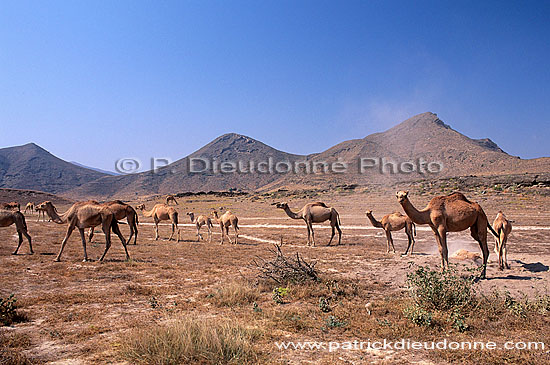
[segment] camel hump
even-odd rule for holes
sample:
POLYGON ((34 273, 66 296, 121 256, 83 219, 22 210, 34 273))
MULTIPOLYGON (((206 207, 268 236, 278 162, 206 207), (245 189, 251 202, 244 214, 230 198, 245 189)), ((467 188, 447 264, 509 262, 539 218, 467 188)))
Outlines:
POLYGON ((323 202, 314 202, 316 203, 311 203, 311 206, 319 206, 327 208, 330 208, 323 202))
POLYGON ((457 192, 453 192, 455 193, 450 194, 447 196, 449 199, 456 200, 460 200, 464 201, 468 203, 471 203, 466 197, 463 193, 457 192))

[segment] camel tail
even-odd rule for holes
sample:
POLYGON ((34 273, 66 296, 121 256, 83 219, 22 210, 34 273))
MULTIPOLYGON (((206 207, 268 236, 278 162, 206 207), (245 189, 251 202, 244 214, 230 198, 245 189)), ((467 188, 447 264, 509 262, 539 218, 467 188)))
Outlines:
POLYGON ((489 222, 487 222, 487 226, 493 235, 494 236, 497 238, 500 238, 500 235, 496 232, 495 231, 492 226, 491 226, 489 222))

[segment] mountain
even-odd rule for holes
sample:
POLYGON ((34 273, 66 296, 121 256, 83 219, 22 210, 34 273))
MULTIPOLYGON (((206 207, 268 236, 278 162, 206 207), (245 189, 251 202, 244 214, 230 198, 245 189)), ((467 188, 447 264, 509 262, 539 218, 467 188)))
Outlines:
POLYGON ((163 194, 184 191, 224 191, 229 189, 248 190, 255 190, 282 178, 281 174, 263 173, 263 166, 271 160, 275 162, 286 161, 290 163, 304 159, 305 156, 291 154, 280 151, 250 137, 233 133, 228 133, 217 138, 192 154, 161 168, 156 172, 151 171, 121 176, 108 176, 89 183, 70 192, 76 196, 96 197, 101 196, 131 196, 154 194, 163 194), (215 166, 220 166, 223 162, 236 164, 237 173, 224 173, 215 171, 215 166), (253 171, 250 173, 250 162, 254 162, 253 171), (207 163, 211 166, 208 171, 204 171, 207 163), (257 165, 260 161, 265 163, 260 166, 260 172, 257 165))
POLYGON ((50 193, 61 193, 105 176, 105 174, 85 168, 77 166, 58 158, 39 146, 33 143, 29 143, 24 145, 0 149, 0 188, 12 188, 34 190, 42 191, 50 193))
POLYGON ((98 172, 108 175, 115 176, 119 175, 119 173, 117 173, 110 171, 104 170, 97 168, 92 167, 84 165, 75 161, 70 161, 70 163, 74 165, 92 170, 98 172))
POLYGON ((184 192, 241 190, 246 191, 266 191, 282 188, 295 189, 315 187, 327 187, 345 184, 391 184, 402 181, 475 175, 482 176, 550 172, 550 158, 524 160, 506 153, 490 139, 472 139, 460 133, 438 118, 436 114, 427 112, 414 116, 386 131, 343 142, 320 153, 305 155, 290 154, 273 148, 250 137, 232 133, 222 135, 192 154, 158 170, 126 175, 111 176, 74 165, 59 159, 33 144, 0 150, 0 187, 7 187, 58 192, 77 199, 133 198, 137 196, 184 192), (345 173, 339 173, 332 168, 336 162, 348 164, 345 173), (328 172, 321 173, 323 166, 328 167, 328 172), (293 173, 285 173, 289 167, 293 173))

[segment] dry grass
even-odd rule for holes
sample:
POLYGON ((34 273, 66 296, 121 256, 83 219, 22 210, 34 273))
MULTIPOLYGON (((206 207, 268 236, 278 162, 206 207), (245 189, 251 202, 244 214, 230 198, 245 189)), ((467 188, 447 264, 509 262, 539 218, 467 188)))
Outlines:
POLYGON ((0 365, 25 365, 32 364, 31 360, 26 356, 24 355, 22 351, 30 346, 30 339, 25 335, 13 333, 10 334, 6 333, 0 332, 0 365))
POLYGON ((252 286, 247 280, 243 280, 239 281, 232 281, 226 284, 217 287, 215 291, 209 295, 214 303, 219 306, 225 306, 229 307, 250 304, 258 300, 260 293, 259 289, 252 286))
POLYGON ((163 365, 189 363, 224 364, 241 364, 257 362, 259 355, 252 342, 259 336, 258 331, 248 329, 228 321, 221 321, 213 319, 193 319, 189 317, 183 317, 166 323, 153 325, 138 329, 124 338, 122 347, 120 351, 122 356, 131 363, 142 364, 156 364, 163 365))

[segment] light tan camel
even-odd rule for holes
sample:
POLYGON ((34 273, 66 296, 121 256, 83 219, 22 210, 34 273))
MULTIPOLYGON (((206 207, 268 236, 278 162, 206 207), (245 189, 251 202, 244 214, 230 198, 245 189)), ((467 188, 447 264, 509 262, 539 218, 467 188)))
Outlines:
POLYGON ((17 209, 17 211, 20 211, 20 204, 16 202, 11 202, 7 203, 3 203, 2 208, 6 210, 12 210, 17 209))
POLYGON ((33 254, 34 252, 32 248, 31 238, 27 231, 27 227, 24 215, 20 212, 15 212, 4 210, 0 210, 0 227, 7 227, 15 223, 17 232, 19 237, 18 245, 16 249, 12 254, 16 255, 23 241, 23 235, 27 238, 29 245, 30 254, 33 254))
POLYGON ((301 219, 305 221, 308 232, 308 240, 307 245, 311 244, 315 248, 315 243, 313 227, 313 223, 321 223, 330 220, 330 224, 332 228, 332 234, 328 245, 329 247, 335 235, 335 229, 337 229, 339 234, 338 245, 340 245, 341 241, 342 232, 340 228, 340 221, 338 212, 333 207, 328 207, 325 203, 321 202, 307 203, 301 210, 296 213, 291 211, 286 201, 281 203, 273 203, 278 209, 283 209, 288 216, 293 219, 301 219))
POLYGON ((412 255, 415 241, 414 236, 416 233, 416 229, 415 225, 410 218, 401 214, 400 212, 395 212, 384 216, 381 221, 377 221, 373 215, 371 210, 366 210, 366 216, 374 227, 381 228, 385 231, 387 242, 387 253, 390 253, 390 243, 394 253, 395 253, 395 249, 392 236, 390 231, 398 231, 404 228, 408 238, 408 247, 403 255, 412 255))
POLYGON ((507 250, 506 246, 508 238, 512 230, 512 226, 511 221, 509 221, 501 211, 499 211, 493 223, 494 230, 499 234, 494 237, 496 238, 495 251, 498 255, 499 267, 500 270, 507 269, 511 269, 507 262, 507 250))
POLYGON ((142 212, 145 217, 153 217, 155 225, 155 240, 159 240, 158 226, 159 222, 165 220, 170 220, 171 222, 172 231, 170 236, 168 240, 172 240, 176 228, 177 230, 177 242, 180 242, 180 229, 177 227, 178 223, 178 214, 177 210, 173 207, 161 203, 154 206, 151 211, 147 212, 144 205, 142 204, 143 207, 141 208, 142 212))
POLYGON ((29 210, 31 214, 32 213, 34 212, 34 203, 30 202, 28 203, 27 204, 25 208, 24 212, 26 215, 29 210))
POLYGON ((127 260, 130 259, 127 249, 125 240, 121 233, 113 213, 109 208, 94 201, 90 201, 78 202, 72 205, 65 213, 58 215, 57 211, 51 202, 47 201, 40 205, 56 224, 62 224, 68 223, 68 228, 55 261, 59 262, 64 248, 71 234, 76 227, 79 230, 82 242, 84 255, 84 262, 88 261, 86 248, 85 229, 101 225, 105 236, 106 243, 105 250, 100 259, 102 262, 111 245, 111 229, 119 237, 124 248, 127 260))
POLYGON ((229 210, 224 213, 220 218, 218 215, 218 211, 214 210, 210 213, 216 220, 217 224, 219 224, 221 231, 221 239, 220 244, 223 244, 224 238, 224 234, 226 235, 231 245, 233 243, 229 235, 229 226, 233 226, 235 234, 235 245, 239 244, 238 243, 238 233, 239 229, 238 224, 238 217, 229 210))
MULTIPOLYGON (((138 244, 137 243, 138 229, 138 217, 136 212, 133 207, 119 200, 106 202, 101 204, 111 209, 115 216, 115 219, 118 221, 126 218, 130 229, 130 235, 127 241, 129 245, 133 236, 134 238, 134 245, 138 244)), ((91 243, 94 233, 94 227, 91 227, 89 233, 89 240, 91 243)))
POLYGON ((211 219, 207 216, 199 215, 196 219, 193 212, 188 212, 187 214, 190 218, 192 223, 196 225, 197 231, 197 242, 204 238, 202 236, 200 233, 200 228, 205 225, 206 225, 208 231, 207 238, 208 236, 208 241, 211 242, 212 238, 212 231, 211 229, 213 226, 211 219))
MULTIPOLYGON (((41 215, 44 222, 45 221, 46 211, 44 207, 46 203, 50 202, 49 201, 45 201, 35 206, 35 210, 38 214, 37 222, 41 221, 40 220, 41 215)), ((51 221, 51 219, 47 220, 50 221, 51 221)), ((54 208, 55 210, 55 207, 54 208)))
POLYGON ((416 224, 427 224, 432 228, 438 244, 441 257, 442 269, 448 268, 447 232, 458 232, 470 228, 471 236, 479 243, 483 257, 483 268, 480 278, 485 278, 486 274, 486 269, 489 252, 487 244, 487 227, 495 234, 493 229, 488 222, 487 216, 479 204, 469 201, 463 194, 458 192, 445 196, 434 197, 427 206, 427 207, 420 211, 416 209, 408 199, 408 192, 400 191, 396 193, 397 199, 402 206, 408 217, 416 224))
POLYGON ((166 198, 166 205, 169 205, 169 202, 172 201, 177 205, 178 205, 178 204, 174 195, 167 195, 166 198))

